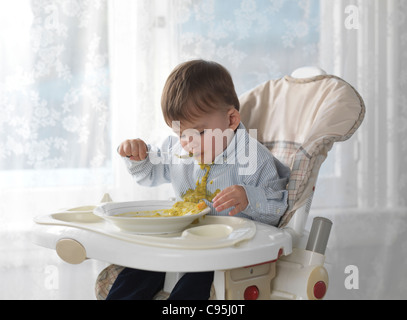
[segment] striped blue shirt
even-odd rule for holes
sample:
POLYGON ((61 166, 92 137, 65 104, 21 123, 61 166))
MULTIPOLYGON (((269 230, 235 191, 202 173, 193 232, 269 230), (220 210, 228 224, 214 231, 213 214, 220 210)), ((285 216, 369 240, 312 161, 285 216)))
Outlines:
MULTIPOLYGON (((224 152, 217 156, 211 167, 208 178, 207 190, 213 193, 218 189, 222 190, 233 185, 240 185, 245 189, 249 203, 245 210, 236 215, 237 216, 277 226, 288 205, 287 202, 288 192, 286 188, 290 174, 290 170, 275 158, 266 147, 250 136, 244 126, 240 124, 232 140, 224 152)), ((194 158, 180 159, 171 155, 181 151, 179 139, 171 136, 166 139, 160 148, 148 145, 149 155, 144 161, 133 161, 124 157, 129 173, 133 176, 140 185, 153 187, 165 183, 172 183, 176 197, 180 200, 187 190, 196 188, 196 182, 201 180, 205 173, 194 158)), ((210 202, 206 201, 211 208, 211 215, 228 215, 231 208, 218 213, 210 202)))

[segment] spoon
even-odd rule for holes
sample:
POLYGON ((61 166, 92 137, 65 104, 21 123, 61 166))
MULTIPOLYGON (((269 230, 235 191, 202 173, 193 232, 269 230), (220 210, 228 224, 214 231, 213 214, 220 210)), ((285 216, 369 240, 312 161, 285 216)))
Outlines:
MULTIPOLYGON (((190 158, 194 156, 194 154, 190 152, 190 153, 186 155, 182 155, 174 154, 174 156, 180 159, 186 159, 190 158)), ((152 152, 148 151, 150 152, 147 152, 147 154, 157 154, 158 152, 154 151, 152 152)), ((172 154, 169 152, 160 152, 162 154, 172 154)), ((125 157, 129 158, 132 156, 127 156, 125 157)))
POLYGON ((193 157, 195 155, 191 152, 190 151, 188 155, 181 155, 175 154, 175 156, 181 159, 185 159, 193 157))

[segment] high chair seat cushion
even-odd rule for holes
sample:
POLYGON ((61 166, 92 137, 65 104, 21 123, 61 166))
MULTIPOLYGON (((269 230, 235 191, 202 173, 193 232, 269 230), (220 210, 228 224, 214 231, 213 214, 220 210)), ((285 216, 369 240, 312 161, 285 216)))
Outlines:
POLYGON ((111 288, 112 288, 113 284, 120 273, 125 267, 117 265, 112 264, 102 270, 98 276, 95 285, 95 293, 97 300, 105 300, 109 293, 111 288))
POLYGON ((257 139, 270 149, 275 157, 291 168, 291 175, 288 185, 289 196, 288 197, 289 207, 280 222, 280 227, 285 226, 297 209, 304 205, 313 190, 321 164, 325 159, 334 142, 348 140, 362 123, 365 113, 364 102, 356 90, 344 80, 332 75, 320 75, 312 78, 298 79, 287 76, 281 79, 269 81, 240 96, 242 121, 247 129, 257 129, 257 139))

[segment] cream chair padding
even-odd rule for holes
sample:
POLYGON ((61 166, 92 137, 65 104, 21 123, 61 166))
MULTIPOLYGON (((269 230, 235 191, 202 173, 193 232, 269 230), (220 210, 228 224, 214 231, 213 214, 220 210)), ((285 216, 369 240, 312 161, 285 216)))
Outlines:
POLYGON ((267 147, 277 159, 291 168, 291 174, 288 185, 289 197, 289 207, 280 222, 279 227, 286 226, 295 211, 304 205, 312 194, 317 178, 320 167, 335 142, 344 141, 350 138, 358 128, 364 119, 365 109, 363 100, 356 90, 349 84, 336 76, 328 75, 320 75, 310 78, 300 79, 287 76, 281 79, 269 81, 242 95, 240 99, 242 121, 247 129, 257 129, 257 139, 267 147))

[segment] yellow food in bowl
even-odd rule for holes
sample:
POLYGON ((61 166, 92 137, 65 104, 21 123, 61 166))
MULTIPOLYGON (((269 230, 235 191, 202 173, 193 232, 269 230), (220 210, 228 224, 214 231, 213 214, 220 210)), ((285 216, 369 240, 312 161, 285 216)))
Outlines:
POLYGON ((171 209, 155 210, 149 211, 129 212, 121 214, 115 215, 118 217, 166 217, 179 216, 183 216, 187 214, 191 215, 200 213, 204 209, 208 206, 202 201, 198 203, 179 201, 174 204, 171 209))
POLYGON ((170 209, 158 210, 150 211, 130 212, 117 215, 115 216, 122 217, 160 217, 183 216, 187 214, 191 215, 200 213, 204 209, 207 207, 206 203, 201 200, 205 199, 211 202, 216 195, 221 191, 218 189, 213 193, 207 190, 207 180, 211 167, 208 165, 201 164, 200 166, 202 170, 207 170, 201 181, 198 180, 196 184, 196 188, 187 190, 185 194, 182 197, 183 201, 176 202, 170 209))

